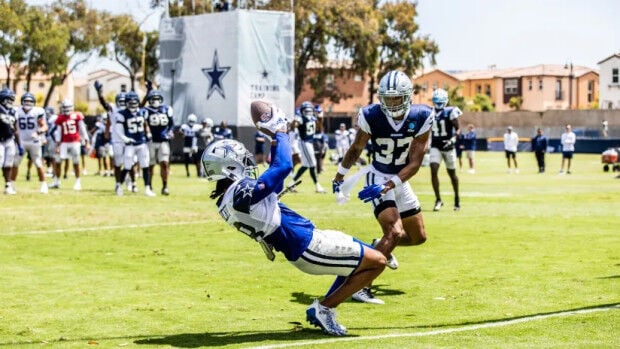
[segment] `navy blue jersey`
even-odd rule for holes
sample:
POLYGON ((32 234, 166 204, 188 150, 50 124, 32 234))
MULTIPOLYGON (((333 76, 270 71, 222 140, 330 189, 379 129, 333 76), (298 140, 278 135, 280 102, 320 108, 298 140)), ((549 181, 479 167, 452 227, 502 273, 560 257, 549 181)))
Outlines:
POLYGON ((146 133, 146 113, 144 109, 139 109, 135 114, 131 113, 127 108, 118 112, 116 119, 117 123, 122 124, 124 129, 124 134, 125 136, 134 140, 134 145, 144 144, 147 140, 146 133))
POLYGON ((314 152, 316 154, 323 154, 329 141, 328 137, 325 133, 321 132, 317 133, 315 133, 313 138, 314 152))
POLYGON ((401 121, 397 122, 383 113, 379 104, 373 104, 360 109, 358 116, 358 124, 361 130, 367 133, 371 136, 372 162, 373 167, 382 173, 391 174, 397 174, 408 162, 409 146, 413 139, 426 133, 431 127, 433 120, 433 111, 429 106, 420 104, 411 105, 409 111, 401 121))
POLYGON ((12 108, 7 109, 2 105, 0 105, 0 143, 10 139, 14 137, 15 132, 14 125, 16 118, 16 110, 12 108))
POLYGON ((432 128, 432 136, 431 147, 440 149, 441 150, 450 150, 454 147, 444 147, 446 143, 444 142, 449 140, 456 135, 455 129, 453 121, 457 119, 462 113, 458 107, 447 107, 441 110, 435 110, 435 116, 432 128))
POLYGON ((292 170, 292 155, 288 135, 277 131, 275 136, 276 144, 271 146, 272 161, 269 168, 257 179, 246 177, 239 180, 232 184, 217 203, 219 213, 230 225, 236 228, 241 232, 256 240, 262 239, 284 254, 289 261, 297 260, 307 248, 313 236, 314 226, 309 220, 301 216, 278 201, 277 194, 283 189, 284 181, 292 170))
POLYGON ((464 150, 476 150, 476 132, 474 131, 470 131, 465 134, 463 140, 464 150))
POLYGON ((310 116, 302 114, 298 118, 299 123, 298 128, 300 139, 306 142, 313 142, 313 137, 316 131, 316 118, 314 115, 310 116))
POLYGON ((152 135, 152 141, 159 143, 168 141, 172 135, 171 131, 174 126, 172 108, 166 105, 162 105, 157 108, 155 108, 148 106, 144 108, 146 115, 148 124, 152 135))

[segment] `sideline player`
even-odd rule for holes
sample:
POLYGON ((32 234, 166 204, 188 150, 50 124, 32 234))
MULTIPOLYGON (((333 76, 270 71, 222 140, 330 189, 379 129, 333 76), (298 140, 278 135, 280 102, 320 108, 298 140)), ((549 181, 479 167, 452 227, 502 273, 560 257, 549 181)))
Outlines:
POLYGON ((456 153, 454 145, 460 132, 459 122, 458 117, 463 114, 458 107, 448 107, 448 92, 442 89, 436 89, 433 93, 432 99, 435 114, 432 129, 432 136, 430 152, 430 164, 432 185, 436 200, 433 210, 438 212, 443 205, 440 193, 440 186, 438 172, 442 159, 445 163, 447 172, 450 178, 454 193, 454 211, 460 210, 459 186, 459 180, 456 171, 456 153))
POLYGON ((314 105, 311 102, 307 101, 301 104, 300 109, 300 117, 297 124, 300 138, 299 145, 300 150, 301 166, 293 178, 292 185, 299 180, 306 170, 308 169, 312 180, 315 185, 315 189, 316 193, 326 193, 326 192, 317 180, 316 167, 316 161, 313 140, 317 127, 316 125, 317 119, 315 115, 314 105))
POLYGON ((60 167, 63 161, 70 159, 72 160, 75 177, 74 190, 78 191, 82 189, 80 178, 80 168, 81 146, 83 140, 87 151, 90 147, 88 133, 84 121, 84 117, 82 113, 78 111, 74 111, 74 106, 73 101, 66 99, 61 102, 61 114, 59 114, 55 122, 56 126, 56 151, 60 157, 60 162, 56 163, 56 180, 51 187, 60 188, 60 167))
POLYGON ((149 148, 150 160, 149 167, 151 178, 154 176, 154 167, 157 162, 160 167, 160 174, 162 182, 162 186, 161 195, 169 195, 168 183, 170 155, 171 151, 170 146, 170 141, 174 135, 173 130, 174 124, 172 108, 164 103, 164 98, 162 93, 158 90, 150 90, 147 95, 147 101, 149 105, 144 107, 147 122, 152 135, 152 139, 149 143, 149 148))
POLYGON ((18 174, 19 165, 26 153, 35 165, 40 183, 40 193, 44 194, 48 194, 48 186, 46 181, 42 158, 42 143, 45 139, 45 135, 48 129, 48 126, 45 119, 45 110, 39 107, 35 107, 36 100, 33 94, 26 92, 21 98, 21 107, 17 109, 17 120, 16 124, 19 132, 19 139, 24 153, 15 157, 14 166, 12 173, 12 181, 14 182, 18 174))
MULTIPOLYGON (((373 246, 388 257, 388 267, 396 269, 399 264, 391 253, 397 245, 418 245, 426 242, 426 236, 420 202, 407 181, 419 171, 427 147, 433 120, 432 109, 425 105, 411 105, 413 86, 411 80, 401 71, 390 71, 381 78, 378 89, 380 104, 374 104, 361 108, 357 117, 358 131, 354 142, 345 155, 333 180, 333 190, 336 194, 340 193, 344 177, 352 166, 357 162, 369 139, 372 141, 373 157, 366 176, 366 187, 357 195, 362 201, 371 203, 376 218, 382 229, 383 237, 373 246)), ((373 296, 368 286, 356 293, 352 299, 381 305, 383 302, 373 296)))
POLYGON ((325 333, 336 336, 347 335, 347 329, 336 321, 335 308, 358 290, 376 278, 385 268, 386 259, 382 254, 354 238, 339 231, 317 229, 312 222, 296 213, 278 200, 278 194, 283 188, 285 179, 293 167, 291 149, 287 132, 287 121, 283 113, 276 107, 260 101, 254 101, 251 107, 254 114, 271 114, 268 123, 258 123, 259 128, 273 139, 271 150, 272 160, 268 169, 257 179, 251 175, 256 166, 251 153, 239 141, 229 140, 214 141, 203 153, 202 160, 208 180, 217 182, 210 198, 215 199, 221 217, 230 225, 260 244, 267 257, 272 261, 275 257, 273 249, 282 253, 291 264, 303 272, 315 275, 338 275, 325 297, 320 302, 317 298, 306 310, 306 318, 310 323, 323 329, 325 333))
POLYGON ((15 195, 16 193, 11 178, 12 167, 17 150, 17 146, 19 143, 19 135, 16 131, 16 111, 13 105, 15 98, 15 92, 8 88, 0 89, 0 164, 5 182, 5 189, 4 193, 8 195, 15 195))

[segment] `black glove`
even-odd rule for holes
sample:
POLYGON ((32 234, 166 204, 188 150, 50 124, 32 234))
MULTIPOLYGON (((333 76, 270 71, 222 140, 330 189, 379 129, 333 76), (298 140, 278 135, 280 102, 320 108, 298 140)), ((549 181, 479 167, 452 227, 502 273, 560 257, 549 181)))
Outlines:
POLYGON ((97 80, 95 80, 94 85, 95 88, 97 92, 100 92, 102 88, 102 84, 97 80))

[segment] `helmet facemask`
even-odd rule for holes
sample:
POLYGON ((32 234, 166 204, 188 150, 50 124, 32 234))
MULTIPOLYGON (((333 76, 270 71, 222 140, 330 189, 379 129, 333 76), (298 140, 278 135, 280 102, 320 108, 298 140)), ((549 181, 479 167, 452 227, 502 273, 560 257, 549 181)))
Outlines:
POLYGON ((204 151, 201 161, 207 177, 208 181, 216 181, 227 178, 234 181, 245 177, 256 178, 256 164, 252 154, 240 142, 233 140, 221 140, 213 143, 204 151))
POLYGON ((378 93, 381 109, 388 117, 395 118, 400 118, 408 112, 411 104, 411 96, 413 92, 413 86, 411 80, 403 73, 399 71, 391 71, 382 77, 379 84, 378 93))
POLYGON ((158 96, 157 96, 150 98, 149 101, 150 106, 154 108, 158 108, 160 107, 162 103, 162 99, 158 96))

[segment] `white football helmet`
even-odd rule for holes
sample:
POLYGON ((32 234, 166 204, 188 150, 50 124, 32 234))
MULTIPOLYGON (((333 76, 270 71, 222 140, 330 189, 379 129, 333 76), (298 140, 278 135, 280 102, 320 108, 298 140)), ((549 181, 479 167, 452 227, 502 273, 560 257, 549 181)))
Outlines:
POLYGON ((69 99, 64 99, 61 103, 61 112, 64 114, 68 114, 74 111, 74 106, 73 102, 69 99))
POLYGON ((197 121, 197 116, 195 114, 192 114, 188 115, 188 120, 187 118, 188 123, 190 126, 195 124, 197 121))
POLYGON ((202 155, 201 161, 207 177, 208 181, 216 181, 227 178, 233 180, 237 180, 244 177, 255 177, 256 165, 252 154, 247 150, 243 144, 235 140, 224 139, 216 141, 209 145, 202 155))
POLYGON ((206 126, 208 127, 212 127, 214 126, 214 122, 211 118, 207 118, 202 122, 206 123, 206 126))
POLYGON ((446 90, 438 88, 433 93, 432 97, 432 101, 434 105, 437 110, 441 110, 445 108, 447 106, 449 98, 446 90))
POLYGON ((406 114, 409 110, 411 103, 411 99, 413 91, 413 84, 407 75, 403 72, 394 70, 389 72, 383 76, 379 83, 378 94, 382 111, 388 116, 394 118, 398 118, 406 114))

